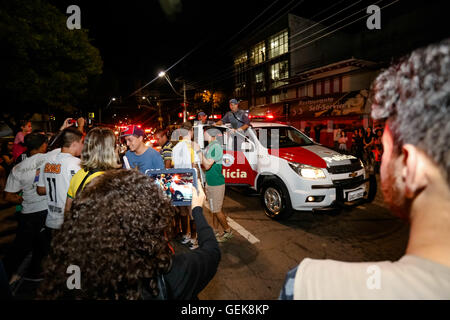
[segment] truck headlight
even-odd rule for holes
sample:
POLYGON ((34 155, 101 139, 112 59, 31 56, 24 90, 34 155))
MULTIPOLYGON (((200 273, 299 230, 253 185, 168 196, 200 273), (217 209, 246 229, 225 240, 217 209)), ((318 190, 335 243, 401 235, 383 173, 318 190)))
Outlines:
POLYGON ((314 167, 307 165, 291 162, 289 162, 289 164, 294 171, 301 176, 305 178, 312 179, 321 179, 325 178, 325 174, 323 170, 319 168, 314 167))

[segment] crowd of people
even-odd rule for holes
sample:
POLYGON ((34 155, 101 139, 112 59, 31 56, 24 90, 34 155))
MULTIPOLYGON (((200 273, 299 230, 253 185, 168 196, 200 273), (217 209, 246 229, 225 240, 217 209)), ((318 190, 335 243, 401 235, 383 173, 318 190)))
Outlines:
POLYGON ((111 129, 99 127, 93 128, 86 133, 83 127, 83 119, 79 120, 80 126, 74 127, 72 119, 67 119, 49 143, 46 133, 41 131, 32 132, 31 122, 24 122, 23 130, 18 135, 23 136, 22 153, 16 152, 15 162, 12 158, 14 145, 6 145, 3 160, 10 168, 4 175, 7 179, 3 190, 5 202, 18 205, 18 226, 15 239, 10 250, 0 264, 0 282, 2 274, 9 284, 14 284, 20 277, 18 268, 30 252, 32 258, 23 278, 32 281, 42 281, 39 298, 64 298, 71 294, 64 286, 65 281, 61 261, 65 259, 65 265, 75 264, 87 269, 99 265, 111 243, 122 244, 121 250, 133 250, 140 255, 138 263, 131 257, 124 265, 119 251, 111 252, 107 259, 108 263, 120 262, 122 267, 116 269, 128 273, 129 277, 117 275, 117 283, 103 293, 97 286, 106 285, 94 277, 100 270, 83 276, 87 289, 76 298, 129 298, 158 299, 162 298, 193 299, 215 274, 220 257, 218 242, 225 242, 234 236, 222 210, 225 187, 225 180, 222 174, 222 148, 214 143, 215 137, 210 137, 211 143, 204 155, 193 140, 193 128, 190 122, 185 122, 179 129, 179 140, 169 141, 167 130, 161 129, 156 134, 161 153, 144 144, 144 131, 136 125, 130 125, 117 137, 111 129), (192 206, 175 207, 149 182, 148 170, 171 168, 184 169, 195 168, 200 176, 205 169, 206 184, 198 183, 198 192, 194 192, 192 206), (170 242, 175 239, 188 246, 192 253, 176 254, 170 242), (203 214, 203 203, 211 211, 214 230, 207 224, 203 214), (128 149, 121 158, 119 151, 120 140, 124 140, 128 149), (107 233, 85 235, 88 225, 90 230, 102 230, 107 233), (141 224, 149 223, 139 231, 133 230, 137 221, 141 224), (136 277, 133 268, 141 270, 136 283, 130 280, 136 277), (85 260, 87 247, 92 247, 92 256, 85 260), (111 222, 110 227, 119 233, 111 233, 104 221, 111 222), (81 218, 90 217, 84 226, 80 224, 81 218), (140 247, 134 247, 130 241, 140 241, 140 247), (51 276, 57 271, 61 271, 62 278, 51 276), (120 217, 129 217, 128 225, 120 217), (79 242, 83 239, 88 241, 83 245, 79 242), (144 239, 138 239, 136 235, 142 235, 144 239), (208 197, 203 194, 205 186, 208 197), (120 294, 118 287, 124 288, 120 294), (118 219, 111 217, 112 212, 118 219))
MULTIPOLYGON (((223 151, 218 142, 220 131, 209 130, 205 135, 209 145, 204 153, 192 139, 193 129, 190 123, 183 123, 176 141, 170 141, 166 129, 155 132, 160 152, 146 146, 143 140, 144 132, 132 124, 119 136, 125 140, 129 149, 121 159, 116 136, 112 130, 99 127, 84 133, 83 124, 75 129, 67 119, 51 143, 42 132, 32 132, 31 122, 24 122, 14 142, 2 147, 2 168, 8 173, 4 191, 4 201, 20 206, 17 234, 11 249, 0 264, 0 294, 10 296, 9 283, 13 283, 20 264, 28 253, 32 251, 32 259, 25 278, 42 282, 37 293, 40 299, 195 299, 216 273, 221 256, 218 242, 228 241, 233 235, 222 208, 225 190, 225 182, 222 172, 223 151), (205 195, 203 184, 199 182, 190 207, 174 207, 161 189, 145 174, 149 169, 192 168, 198 170, 199 178, 205 170, 205 195), (68 267, 76 264, 82 271, 81 290, 70 290, 67 285, 68 267), (170 243, 179 233, 181 242, 188 245, 191 250, 175 253, 170 243), (212 228, 207 222, 203 213, 204 206, 212 213, 212 228), (58 138, 61 146, 50 151, 56 144, 58 138)), ((373 85, 373 119, 386 119, 384 132, 358 129, 353 132, 351 152, 368 162, 382 158, 380 170, 382 189, 386 201, 396 215, 410 222, 411 230, 405 255, 398 261, 355 263, 326 260, 305 259, 288 273, 279 299, 441 299, 450 297, 450 181, 449 162, 450 41, 446 41, 417 50, 379 75, 373 85), (367 269, 374 265, 381 270, 383 290, 374 290, 367 283, 367 269)), ((250 121, 238 107, 238 102, 233 99, 229 102, 231 110, 218 124, 230 122, 234 131, 245 131, 250 121)), ((341 131, 336 137, 336 148, 346 151, 347 135, 341 131)))
POLYGON ((362 127, 358 127, 353 129, 343 129, 336 126, 333 131, 334 147, 335 150, 345 154, 350 154, 362 160, 367 167, 372 171, 379 174, 379 171, 383 149, 381 138, 383 134, 383 128, 379 127, 373 129, 370 126, 366 128, 362 127), (349 143, 350 140, 350 147, 348 147, 349 143))

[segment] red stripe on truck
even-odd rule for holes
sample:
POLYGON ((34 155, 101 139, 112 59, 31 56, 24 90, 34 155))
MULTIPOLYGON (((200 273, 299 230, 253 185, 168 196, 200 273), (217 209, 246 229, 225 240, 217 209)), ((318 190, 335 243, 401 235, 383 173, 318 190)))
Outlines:
POLYGON ((268 149, 270 155, 277 156, 290 162, 294 162, 321 168, 326 168, 327 166, 326 161, 319 156, 313 152, 308 150, 301 147, 294 147, 290 148, 268 149))

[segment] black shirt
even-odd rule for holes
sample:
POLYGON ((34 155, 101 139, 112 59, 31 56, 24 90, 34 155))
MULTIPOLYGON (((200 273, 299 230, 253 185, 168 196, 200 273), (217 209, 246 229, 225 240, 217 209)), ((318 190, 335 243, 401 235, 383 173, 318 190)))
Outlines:
POLYGON ((364 142, 367 144, 369 144, 373 138, 375 136, 371 135, 373 134, 367 135, 367 132, 364 136, 364 142))
POLYGON ((220 261, 221 255, 218 243, 212 229, 207 222, 203 214, 203 209, 200 207, 195 207, 192 212, 197 228, 199 247, 191 252, 176 254, 173 257, 171 269, 168 273, 164 274, 164 278, 166 283, 169 299, 174 300, 189 300, 196 299, 198 294, 202 291, 215 275, 220 261))

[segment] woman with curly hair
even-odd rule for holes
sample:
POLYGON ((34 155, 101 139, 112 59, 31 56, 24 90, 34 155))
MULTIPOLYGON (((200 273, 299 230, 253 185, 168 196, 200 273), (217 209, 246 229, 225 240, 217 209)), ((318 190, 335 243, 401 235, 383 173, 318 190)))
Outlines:
POLYGON ((61 230, 56 233, 52 243, 52 251, 45 265, 46 275, 38 293, 39 299, 194 299, 215 275, 220 259, 220 251, 213 232, 203 216, 202 205, 205 196, 200 186, 198 195, 194 190, 192 204, 194 217, 197 223, 200 246, 197 250, 173 255, 168 246, 168 240, 165 235, 170 227, 174 212, 170 202, 152 179, 134 170, 125 170, 121 169, 107 172, 95 179, 74 199, 72 207, 61 230), (68 290, 66 283, 69 276, 66 272, 70 264, 80 267, 81 289, 68 290))

